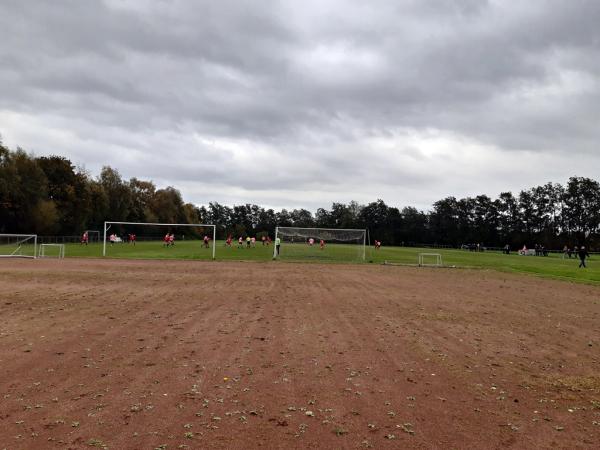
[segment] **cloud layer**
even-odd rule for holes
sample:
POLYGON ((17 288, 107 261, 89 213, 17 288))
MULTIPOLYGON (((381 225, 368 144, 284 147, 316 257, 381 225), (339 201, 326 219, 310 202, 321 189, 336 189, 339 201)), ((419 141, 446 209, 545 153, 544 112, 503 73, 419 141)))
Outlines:
POLYGON ((127 177, 137 177, 180 188, 186 200, 201 204, 214 200, 229 204, 251 202, 276 207, 328 207, 332 201, 371 201, 381 197, 389 204, 427 206, 446 195, 462 196, 521 189, 551 180, 561 182, 573 175, 599 178, 600 156, 600 3, 586 0, 521 2, 456 0, 255 2, 237 1, 204 2, 172 1, 28 2, 4 1, 0 21, 3 37, 0 47, 0 131, 6 145, 20 145, 39 154, 62 154, 96 174, 105 163, 119 169, 127 177))

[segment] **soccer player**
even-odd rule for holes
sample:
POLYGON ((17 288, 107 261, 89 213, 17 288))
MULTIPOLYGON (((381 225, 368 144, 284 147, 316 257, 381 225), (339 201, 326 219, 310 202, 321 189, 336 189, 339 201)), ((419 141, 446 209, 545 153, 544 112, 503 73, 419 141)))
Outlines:
POLYGON ((174 246, 175 237, 174 233, 171 233, 169 237, 169 244, 170 246, 174 246))
POLYGON ((267 240, 266 245, 268 246, 270 245, 272 241, 270 237, 271 236, 267 236, 267 240))
POLYGON ((111 234, 109 238, 111 246, 112 244, 113 246, 116 241, 116 236, 113 232, 113 234, 111 234))
POLYGON ((205 248, 209 248, 209 238, 206 234, 203 239, 204 245, 205 248))
POLYGON ((266 242, 266 236, 263 235, 261 238, 262 244, 264 246, 266 242))
POLYGON ((238 240, 238 248, 243 248, 243 238, 241 235, 238 240))
POLYGON ((130 234, 130 243, 132 243, 135 247, 136 243, 136 238, 137 238, 135 233, 131 233, 133 234, 130 234))
POLYGON ((381 246, 381 242, 377 240, 375 240, 375 250, 379 250, 381 246))
POLYGON ((256 239, 257 238, 253 237, 251 239, 251 245, 254 249, 256 246, 256 239))
POLYGON ((87 247, 89 239, 88 233, 89 232, 85 231, 82 236, 81 242, 82 246, 84 243, 87 247))
POLYGON ((325 242, 322 238, 320 241, 320 249, 323 250, 325 246, 325 242))
POLYGON ((232 237, 233 236, 229 235, 228 236, 225 243, 226 246, 231 247, 232 245, 232 237))
POLYGON ((578 254, 580 261, 579 268, 586 268, 585 259, 590 256, 589 255, 585 247, 586 246, 581 246, 581 247, 578 252, 578 254))
POLYGON ((308 242, 309 246, 313 246, 314 244, 314 238, 309 238, 308 242))
POLYGON ((246 242, 247 248, 250 248, 251 244, 251 240, 250 236, 247 236, 246 238, 246 242))
POLYGON ((280 252, 281 241, 279 237, 278 237, 275 239, 276 255, 279 256, 280 252))
POLYGON ((164 240, 164 246, 167 247, 170 245, 170 235, 168 232, 164 237, 163 242, 164 240))

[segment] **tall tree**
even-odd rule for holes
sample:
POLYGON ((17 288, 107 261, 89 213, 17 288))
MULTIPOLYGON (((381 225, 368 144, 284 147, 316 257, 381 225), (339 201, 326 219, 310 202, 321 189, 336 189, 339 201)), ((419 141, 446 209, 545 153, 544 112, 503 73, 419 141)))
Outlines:
POLYGON ((563 195, 564 207, 563 214, 565 223, 569 231, 574 234, 580 243, 584 243, 590 232, 596 232, 600 226, 600 184, 592 179, 580 177, 571 177, 568 182, 563 195))

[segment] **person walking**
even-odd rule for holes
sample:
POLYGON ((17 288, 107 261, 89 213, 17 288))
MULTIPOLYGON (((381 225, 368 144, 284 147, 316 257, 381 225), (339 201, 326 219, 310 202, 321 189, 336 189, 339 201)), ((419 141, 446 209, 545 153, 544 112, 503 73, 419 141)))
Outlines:
POLYGON ((578 254, 580 261, 579 268, 586 268, 585 259, 590 256, 589 255, 584 245, 580 247, 578 254))

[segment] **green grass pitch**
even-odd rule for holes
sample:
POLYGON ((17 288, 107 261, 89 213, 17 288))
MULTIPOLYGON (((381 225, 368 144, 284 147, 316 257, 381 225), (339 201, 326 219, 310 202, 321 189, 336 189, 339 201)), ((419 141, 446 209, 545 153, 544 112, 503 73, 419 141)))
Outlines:
MULTIPOLYGON (((515 253, 506 255, 496 252, 472 252, 461 250, 422 249, 407 247, 383 247, 379 250, 366 248, 366 263, 380 264, 385 261, 401 264, 416 264, 419 252, 432 252, 442 254, 444 266, 451 266, 498 270, 502 271, 533 274, 540 276, 586 283, 600 283, 600 256, 593 255, 588 261, 588 269, 579 269, 577 258, 563 259, 562 255, 552 254, 547 257, 520 256, 515 253)), ((111 246, 107 244, 107 257, 113 258, 152 259, 180 259, 211 260, 213 248, 203 248, 200 241, 179 241, 173 247, 165 248, 160 241, 140 241, 134 246, 123 242, 111 246)), ((263 246, 259 241, 255 248, 238 248, 236 243, 231 247, 226 247, 223 241, 217 241, 216 260, 249 261, 272 261, 273 246, 263 246)), ((322 251, 316 246, 309 252, 298 258, 291 257, 290 260, 342 263, 357 259, 355 247, 330 244, 322 251)), ((66 244, 66 257, 102 257, 102 244, 94 243, 87 246, 76 244, 66 244)), ((286 244, 282 244, 282 252, 286 252, 286 244)))

